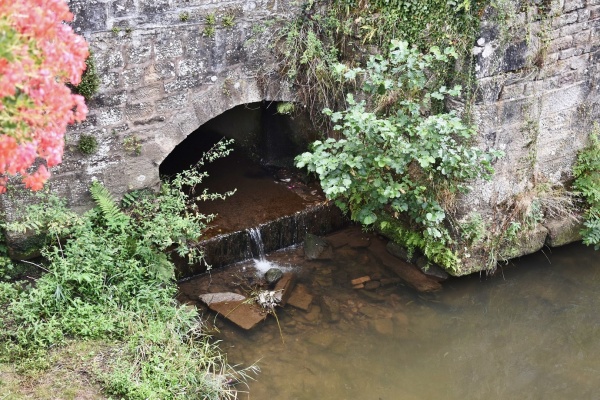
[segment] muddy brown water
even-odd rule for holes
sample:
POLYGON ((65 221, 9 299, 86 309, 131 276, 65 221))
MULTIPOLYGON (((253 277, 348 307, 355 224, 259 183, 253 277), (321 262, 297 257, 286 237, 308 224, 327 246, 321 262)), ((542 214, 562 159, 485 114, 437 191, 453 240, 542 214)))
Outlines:
MULTIPOLYGON (((327 399, 338 400, 370 399, 377 400, 408 399, 600 399, 600 297, 600 255, 589 248, 576 244, 521 258, 504 267, 493 277, 476 275, 446 281, 441 292, 421 294, 400 283, 369 290, 352 290, 351 279, 367 275, 383 280, 395 277, 376 261, 368 249, 345 246, 334 249, 332 260, 306 261, 301 246, 266 255, 269 261, 295 273, 299 284, 305 285, 314 299, 310 309, 305 311, 289 306, 277 309, 278 323, 272 316, 252 331, 244 331, 206 310, 198 301, 198 295, 208 292, 233 291, 247 294, 260 279, 256 273, 254 260, 237 264, 180 284, 180 300, 197 305, 208 321, 219 329, 215 334, 231 363, 246 366, 257 363, 262 371, 248 386, 238 385, 241 399, 327 399), (322 300, 339 304, 339 313, 333 319, 322 300)), ((205 213, 220 213, 209 235, 252 227, 267 220, 298 211, 323 198, 314 189, 286 176, 277 177, 235 155, 219 161, 205 183, 212 190, 221 192, 238 187, 238 192, 226 201, 201 204, 205 213)))
MULTIPOLYGON (((399 283, 370 291, 353 289, 349 280, 366 274, 381 279, 393 276, 365 249, 346 246, 335 249, 333 260, 306 261, 301 248, 292 248, 269 254, 266 259, 296 273, 300 284, 306 285, 315 300, 308 312, 289 306, 277 310, 281 335, 276 320, 272 317, 251 331, 244 331, 206 311, 204 315, 219 328, 217 336, 231 363, 246 366, 256 362, 262 371, 248 387, 240 386, 240 399, 372 399, 377 400, 412 399, 600 399, 600 258, 598 253, 578 243, 521 258, 504 267, 493 277, 476 275, 445 281, 441 291, 422 295, 399 283), (339 303, 339 320, 331 323, 331 316, 320 303, 323 297, 339 303)), ((207 291, 236 290, 244 293, 253 274, 254 262, 250 260, 213 273, 211 279, 206 276, 182 283, 180 300, 196 304, 197 295, 207 291)))
POLYGON ((234 194, 225 200, 217 200, 198 203, 199 211, 205 214, 217 214, 216 219, 212 221, 211 226, 204 236, 204 239, 220 234, 243 230, 257 226, 262 223, 305 210, 310 205, 324 201, 324 196, 316 184, 307 185, 301 182, 296 175, 285 169, 269 170, 253 162, 239 152, 234 152, 224 158, 216 161, 209 165, 209 175, 203 183, 201 189, 205 188, 214 193, 224 193, 235 190, 234 194))

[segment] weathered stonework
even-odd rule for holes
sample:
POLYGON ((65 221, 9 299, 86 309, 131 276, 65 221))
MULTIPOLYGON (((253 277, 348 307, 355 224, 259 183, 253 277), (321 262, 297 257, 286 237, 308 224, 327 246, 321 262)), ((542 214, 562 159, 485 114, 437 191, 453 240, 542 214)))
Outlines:
MULTIPOLYGON (((91 202, 86 190, 92 180, 97 179, 103 182, 117 198, 129 190, 157 186, 159 182, 159 165, 175 146, 201 125, 237 105, 268 100, 293 100, 288 88, 273 74, 273 79, 265 81, 264 76, 272 70, 274 64, 269 47, 276 33, 276 27, 293 15, 294 7, 286 1, 277 0, 237 1, 177 0, 73 0, 68 3, 75 16, 72 27, 90 43, 101 82, 99 92, 89 103, 90 112, 86 121, 68 130, 63 164, 52 170, 51 188, 68 199, 71 207, 85 209, 91 202), (91 155, 83 155, 76 148, 80 135, 92 135, 98 139, 98 151, 91 155), (129 140, 139 146, 139 151, 124 144, 129 140), (226 27, 222 19, 226 16, 234 21, 226 27), (211 36, 205 34, 207 25, 214 30, 211 36), (214 25, 208 22, 209 16, 214 16, 214 25)), ((1 200, 5 209, 10 209, 12 200, 5 197, 1 200)))
MULTIPOLYGON (((117 198, 131 189, 157 186, 159 182, 158 167, 177 145, 200 126, 235 106, 266 100, 293 101, 293 94, 276 73, 271 49, 278 27, 296 15, 298 8, 291 0, 71 0, 69 4, 75 15, 74 28, 87 39, 94 54, 101 81, 100 91, 90 103, 90 113, 86 121, 68 130, 64 162, 52 172, 51 187, 76 209, 83 209, 91 205, 87 189, 94 178, 102 181, 117 198), (78 139, 86 133, 98 139, 98 152, 87 156, 77 150, 78 139), (224 17, 233 17, 233 24, 224 24, 224 17)), ((472 48, 477 61, 475 101, 471 108, 481 134, 478 145, 505 151, 505 156, 495 164, 496 175, 491 182, 475 182, 473 191, 460 202, 464 218, 476 211, 492 224, 497 213, 520 199, 544 198, 542 186, 556 189, 569 181, 577 152, 584 147, 592 124, 599 116, 600 0, 573 0, 535 1, 497 0, 484 14, 481 34, 472 48)), ((577 235, 562 235, 561 225, 553 222, 551 226, 533 228, 523 246, 511 247, 505 256, 517 256, 541 248, 545 242, 550 245, 564 244, 577 235)), ((25 198, 0 197, 0 206, 10 214, 25 198)), ((468 273, 485 267, 482 261, 473 259, 461 273, 468 273)), ((572 224, 566 224, 564 229, 574 231, 572 224)))
MULTIPOLYGON (((476 60, 477 94, 473 110, 480 133, 479 145, 484 148, 494 148, 504 151, 505 156, 495 164, 496 174, 491 182, 477 182, 472 193, 462 199, 462 214, 466 217, 474 212, 481 214, 490 226, 498 223, 498 215, 514 206, 526 208, 526 202, 537 201, 542 204, 558 194, 572 179, 572 167, 578 153, 586 144, 594 122, 600 115, 599 91, 600 69, 600 0, 514 1, 500 1, 504 19, 499 16, 499 8, 488 7, 480 35, 473 50, 476 60)), ((505 250, 499 258, 512 258, 535 251, 545 245, 562 245, 581 238, 576 233, 578 224, 567 218, 549 218, 550 222, 524 228, 524 232, 517 245, 505 250)), ((474 259, 466 264, 464 274, 482 269, 481 261, 474 259)))

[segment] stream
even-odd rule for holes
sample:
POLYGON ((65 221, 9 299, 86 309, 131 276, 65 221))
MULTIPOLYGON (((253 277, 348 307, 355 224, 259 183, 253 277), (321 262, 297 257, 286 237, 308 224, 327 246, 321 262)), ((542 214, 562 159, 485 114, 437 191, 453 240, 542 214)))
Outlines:
MULTIPOLYGON (((262 371, 248 386, 238 385, 240 399, 372 399, 376 400, 443 399, 599 399, 598 378, 600 371, 599 311, 600 307, 600 258, 594 250, 578 243, 560 248, 550 249, 516 260, 501 268, 494 276, 476 275, 446 280, 440 292, 422 294, 400 283, 380 287, 375 290, 353 289, 350 280, 365 275, 379 278, 382 282, 392 275, 364 248, 354 248, 347 245, 333 249, 332 260, 306 261, 302 247, 290 248, 267 255, 268 262, 296 272, 298 285, 303 285, 314 298, 308 312, 294 307, 277 308, 277 320, 271 317, 251 331, 245 331, 205 310, 205 316, 216 323, 218 337, 230 363, 245 366, 257 363, 262 371), (328 306, 332 301, 337 305, 334 317, 328 306)), ((238 286, 242 292, 248 275, 254 275, 255 261, 251 260, 213 273, 209 281, 206 276, 181 283, 181 300, 201 306, 197 299, 199 294, 238 286)))

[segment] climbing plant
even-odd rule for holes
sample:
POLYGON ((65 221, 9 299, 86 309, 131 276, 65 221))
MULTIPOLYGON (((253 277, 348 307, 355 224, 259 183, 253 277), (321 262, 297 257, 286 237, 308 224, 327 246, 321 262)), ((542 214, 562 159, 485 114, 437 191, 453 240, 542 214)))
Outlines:
POLYGON ((84 97, 86 101, 89 101, 98 90, 100 85, 100 78, 97 72, 95 63, 95 59, 91 51, 85 62, 86 68, 81 77, 81 81, 78 85, 70 87, 73 92, 80 95, 84 97))
MULTIPOLYGON (((441 48, 452 46, 460 56, 466 56, 470 53, 479 25, 481 11, 490 1, 476 0, 337 0, 321 2, 309 0, 304 5, 301 15, 282 29, 281 42, 275 48, 279 51, 281 72, 293 82, 301 102, 308 108, 314 122, 327 129, 332 127, 327 118, 323 119, 320 111, 324 108, 336 109, 345 106, 345 87, 331 74, 332 68, 336 63, 341 62, 358 65, 366 61, 365 53, 377 53, 386 54, 391 39, 401 38, 424 52, 435 45, 441 48)), ((445 73, 437 75, 447 83, 458 74, 467 84, 470 79, 470 63, 465 63, 466 68, 457 68, 453 65, 442 65, 445 73)), ((470 90, 470 85, 464 85, 465 89, 470 90)))

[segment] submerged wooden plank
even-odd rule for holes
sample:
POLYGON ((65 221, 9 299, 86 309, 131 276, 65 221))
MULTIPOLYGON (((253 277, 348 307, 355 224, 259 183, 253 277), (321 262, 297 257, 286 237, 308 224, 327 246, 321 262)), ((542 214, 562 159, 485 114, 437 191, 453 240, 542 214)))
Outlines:
POLYGON ((416 267, 403 261, 389 253, 384 242, 378 239, 373 239, 368 249, 375 257, 382 264, 412 287, 421 292, 430 292, 439 290, 443 287, 439 282, 427 276, 416 267))

